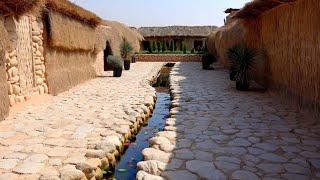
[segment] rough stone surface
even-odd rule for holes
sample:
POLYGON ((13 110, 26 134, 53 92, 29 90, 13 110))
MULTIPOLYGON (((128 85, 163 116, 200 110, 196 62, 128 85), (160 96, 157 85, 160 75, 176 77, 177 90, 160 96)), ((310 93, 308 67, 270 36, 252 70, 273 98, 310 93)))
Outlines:
MULTIPOLYGON (((102 159, 106 157, 108 153, 115 152, 117 146, 122 146, 124 134, 130 133, 132 124, 137 121, 137 117, 145 116, 144 111, 150 112, 149 108, 154 105, 155 90, 150 85, 150 81, 154 79, 164 63, 137 63, 132 65, 131 70, 123 72, 122 78, 112 78, 112 72, 105 72, 102 76, 86 82, 58 95, 53 97, 49 100, 40 104, 31 105, 19 112, 14 116, 8 118, 0 122, 0 176, 8 177, 14 175, 21 179, 29 177, 45 179, 64 179, 83 178, 84 174, 75 168, 62 170, 62 167, 70 164, 75 165, 82 163, 90 159, 102 159), (125 112, 127 111, 133 112, 130 118, 125 112), (48 173, 44 173, 46 168, 48 168, 48 173), (145 103, 151 104, 146 108, 145 103)), ((106 163, 102 164, 99 160, 100 163, 91 162, 90 165, 95 166, 110 165, 106 163)), ((38 59, 42 62, 35 62, 42 64, 44 60, 38 59)), ((169 137, 174 137, 170 133, 169 137)))
MULTIPOLYGON (((170 88, 172 96, 172 108, 170 112, 171 117, 167 119, 164 131, 157 133, 156 137, 167 138, 174 147, 173 151, 168 151, 166 155, 170 154, 170 161, 160 175, 167 179, 243 179, 247 180, 266 179, 319 179, 320 159, 320 125, 306 126, 300 126, 306 122, 317 122, 309 116, 309 112, 298 110, 288 102, 282 100, 272 93, 251 91, 243 92, 236 91, 234 82, 229 81, 227 71, 217 69, 213 71, 203 71, 200 63, 177 63, 171 73, 171 83, 170 88)), ((154 141, 149 145, 162 151, 163 149, 154 146, 154 141)))

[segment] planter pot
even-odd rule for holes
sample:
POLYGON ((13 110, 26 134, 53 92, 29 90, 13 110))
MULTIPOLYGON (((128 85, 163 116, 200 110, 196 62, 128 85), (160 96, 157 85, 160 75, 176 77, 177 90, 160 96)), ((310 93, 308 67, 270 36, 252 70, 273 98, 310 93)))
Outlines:
POLYGON ((231 82, 232 81, 236 81, 236 77, 237 73, 236 71, 230 70, 229 73, 231 82))
POLYGON ((130 70, 130 61, 124 61, 124 69, 126 70, 130 70))
POLYGON ((209 70, 210 68, 210 64, 206 63, 207 62, 202 62, 202 68, 205 70, 209 70))
POLYGON ((132 60, 131 61, 132 63, 136 63, 136 57, 134 56, 132 56, 132 60))
POLYGON ((243 83, 239 81, 237 81, 236 84, 236 89, 240 91, 248 91, 249 89, 249 83, 247 82, 243 83))
POLYGON ((114 68, 113 71, 113 76, 116 77, 121 77, 122 73, 122 68, 114 68))

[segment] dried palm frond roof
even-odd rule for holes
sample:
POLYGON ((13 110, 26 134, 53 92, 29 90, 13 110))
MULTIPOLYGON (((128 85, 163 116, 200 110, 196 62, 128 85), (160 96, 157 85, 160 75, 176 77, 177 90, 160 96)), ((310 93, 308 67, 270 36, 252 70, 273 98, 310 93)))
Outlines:
POLYGON ((53 10, 62 14, 69 17, 73 18, 90 25, 96 26, 101 23, 102 19, 93 13, 81 7, 74 4, 67 0, 47 0, 46 6, 48 7, 46 8, 53 10))
POLYGON ((165 27, 142 27, 137 30, 142 34, 142 36, 146 38, 147 37, 206 37, 213 31, 218 27, 215 26, 169 26, 165 27))
POLYGON ((264 12, 274 8, 285 3, 289 3, 297 1, 295 0, 255 0, 253 1, 248 3, 241 9, 233 15, 233 18, 254 18, 258 16, 264 12))
POLYGON ((44 0, 0 0, 0 13, 3 15, 19 16, 26 13, 32 12, 36 10, 41 8, 44 4, 44 0))

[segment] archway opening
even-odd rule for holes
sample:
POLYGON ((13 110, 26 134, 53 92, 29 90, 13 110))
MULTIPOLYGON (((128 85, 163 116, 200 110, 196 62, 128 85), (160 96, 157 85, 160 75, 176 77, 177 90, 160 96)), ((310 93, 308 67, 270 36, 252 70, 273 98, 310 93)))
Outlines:
POLYGON ((109 42, 107 40, 106 45, 106 47, 104 51, 104 71, 112 70, 111 69, 108 65, 107 60, 107 59, 109 55, 113 55, 111 47, 109 42))

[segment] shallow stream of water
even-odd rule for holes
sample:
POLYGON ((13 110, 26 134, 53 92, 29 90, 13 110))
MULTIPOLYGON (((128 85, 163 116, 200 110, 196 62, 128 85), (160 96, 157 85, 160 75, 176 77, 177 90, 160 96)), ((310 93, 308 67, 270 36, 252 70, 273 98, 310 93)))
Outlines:
POLYGON ((121 157, 120 161, 115 168, 114 179, 121 180, 134 180, 136 176, 137 170, 136 163, 143 160, 142 150, 149 147, 148 139, 154 137, 157 132, 162 131, 165 125, 165 121, 169 115, 170 97, 169 93, 157 93, 157 100, 155 108, 153 115, 149 120, 147 126, 143 127, 136 137, 135 143, 131 143, 126 151, 121 157))
POLYGON ((171 98, 169 92, 169 74, 174 64, 168 64, 163 67, 156 82, 153 86, 157 91, 157 99, 154 111, 153 112, 152 117, 148 120, 148 124, 142 128, 136 136, 135 140, 131 143, 126 144, 127 148, 115 168, 113 172, 108 172, 113 175, 108 175, 107 179, 120 180, 132 180, 136 179, 137 167, 137 163, 143 160, 142 150, 149 147, 148 139, 154 137, 157 132, 162 131, 165 126, 165 122, 169 115, 170 103, 171 98))

